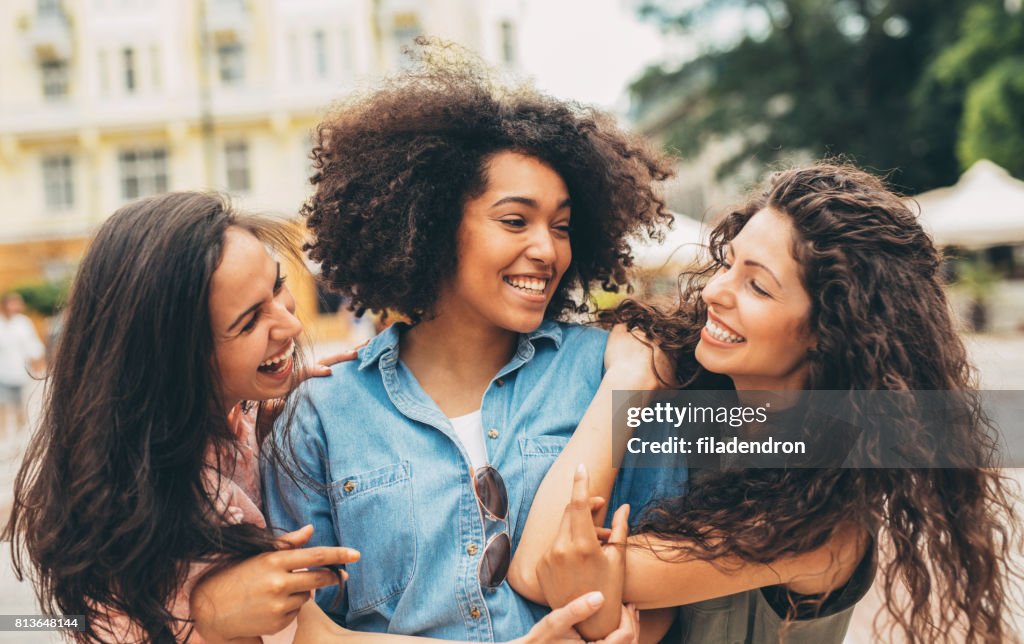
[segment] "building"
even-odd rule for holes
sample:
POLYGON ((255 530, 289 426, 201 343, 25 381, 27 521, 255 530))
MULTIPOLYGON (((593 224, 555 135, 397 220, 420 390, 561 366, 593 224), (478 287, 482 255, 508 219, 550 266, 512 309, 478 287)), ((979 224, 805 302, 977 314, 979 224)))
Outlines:
MULTIPOLYGON (((293 217, 307 193, 311 131, 330 102, 404 64, 402 49, 418 35, 434 35, 464 44, 492 64, 516 67, 521 0, 6 0, 0 4, 0 191, 6 203, 0 218, 0 291, 24 283, 65 280, 72 274, 90 234, 112 212, 128 201, 165 190, 210 188, 230 193, 238 206, 293 217)), ((311 284, 299 302, 316 302, 311 284)))

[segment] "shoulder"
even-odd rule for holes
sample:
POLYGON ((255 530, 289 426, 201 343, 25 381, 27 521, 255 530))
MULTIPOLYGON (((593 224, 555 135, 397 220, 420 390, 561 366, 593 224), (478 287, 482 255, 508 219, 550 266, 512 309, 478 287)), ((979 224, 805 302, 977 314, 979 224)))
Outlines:
POLYGON ((557 327, 562 333, 561 348, 569 348, 575 351, 596 351, 602 354, 607 343, 609 332, 599 327, 567 322, 557 322, 557 327))

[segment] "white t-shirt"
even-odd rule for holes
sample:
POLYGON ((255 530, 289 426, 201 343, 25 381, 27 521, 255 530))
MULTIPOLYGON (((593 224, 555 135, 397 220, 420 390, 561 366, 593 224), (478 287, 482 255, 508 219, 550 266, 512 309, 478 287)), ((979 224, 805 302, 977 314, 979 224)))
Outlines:
POLYGON ((32 378, 28 370, 29 362, 43 357, 44 347, 38 336, 32 323, 27 317, 21 314, 16 314, 8 318, 0 313, 0 384, 12 386, 21 386, 29 383, 32 378))
POLYGON ((475 411, 465 415, 449 419, 454 429, 456 435, 466 450, 469 456, 474 469, 478 469, 489 463, 484 441, 481 409, 475 411))

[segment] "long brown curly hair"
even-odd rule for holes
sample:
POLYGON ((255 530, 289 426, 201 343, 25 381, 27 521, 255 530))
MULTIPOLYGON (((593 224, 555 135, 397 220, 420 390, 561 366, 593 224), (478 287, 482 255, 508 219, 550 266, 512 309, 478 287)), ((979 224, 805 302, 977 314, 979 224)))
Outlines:
POLYGON ((295 232, 282 222, 235 211, 224 197, 213 193, 169 192, 134 202, 119 209, 101 226, 79 266, 65 311, 65 329, 49 371, 42 416, 15 480, 13 509, 1 536, 10 541, 17 578, 31 577, 44 613, 85 616, 86 629, 71 634, 77 642, 98 642, 130 636, 161 644, 189 639, 193 627, 179 615, 171 615, 169 606, 187 579, 190 563, 208 562, 211 570, 275 548, 271 532, 251 524, 227 525, 215 503, 219 491, 208 483, 207 468, 226 466, 237 440, 225 416, 225 405, 219 393, 209 309, 210 281, 222 258, 225 230, 235 225, 285 253, 295 246, 295 232))
MULTIPOLYGON (((693 356, 708 310, 699 293, 722 260, 725 246, 757 211, 768 208, 788 216, 796 232, 792 253, 802 268, 804 285, 812 300, 809 324, 818 344, 810 353, 807 389, 855 392, 933 390, 957 392, 965 404, 968 422, 956 424, 946 437, 957 449, 948 468, 745 469, 709 473, 693 485, 688 495, 660 501, 647 511, 636 530, 688 542, 679 546, 678 555, 709 560, 730 556, 763 564, 823 546, 838 527, 853 525, 878 536, 882 586, 890 614, 889 633, 899 628, 909 642, 1003 642, 1009 634, 1004 618, 1013 575, 1009 555, 1019 547, 1019 532, 1007 482, 997 471, 978 464, 995 464, 995 439, 981 408, 974 371, 953 320, 940 277, 941 255, 907 203, 888 190, 881 179, 847 165, 828 162, 774 174, 763 188, 716 226, 710 236, 711 263, 687 277, 680 305, 670 312, 631 301, 619 307, 618 319, 645 330, 660 346, 677 356, 677 378, 693 389, 732 388, 731 379, 705 371, 693 356)), ((924 444, 913 408, 888 421, 908 449, 924 444)))
POLYGON ((644 141, 619 129, 610 115, 541 94, 528 87, 499 85, 487 69, 463 49, 438 41, 419 39, 413 66, 373 90, 344 100, 318 125, 313 152, 315 193, 302 209, 314 238, 307 248, 329 286, 348 297, 353 310, 394 311, 414 321, 430 316, 441 286, 453 276, 456 268, 456 236, 464 204, 487 189, 487 163, 496 152, 511 151, 538 158, 557 172, 567 185, 572 203, 571 263, 548 307, 548 318, 572 310, 582 313, 590 310, 589 293, 595 287, 614 292, 627 283, 626 270, 633 262, 626 236, 641 234, 660 237, 662 225, 672 222, 655 185, 673 174, 671 161, 644 141))

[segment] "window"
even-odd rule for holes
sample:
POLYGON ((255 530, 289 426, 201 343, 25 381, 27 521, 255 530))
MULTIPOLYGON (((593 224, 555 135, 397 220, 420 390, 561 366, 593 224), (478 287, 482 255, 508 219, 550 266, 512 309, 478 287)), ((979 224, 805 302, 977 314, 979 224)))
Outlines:
POLYGON ((49 60, 41 62, 42 87, 43 96, 50 100, 59 99, 67 96, 68 92, 68 65, 67 61, 59 60, 49 60))
POLYGON ((413 44, 414 40, 423 33, 416 13, 399 13, 394 15, 393 22, 392 39, 395 50, 398 69, 409 69, 413 63, 405 53, 405 49, 413 44))
POLYGON ((515 25, 510 21, 506 20, 501 22, 501 36, 502 58, 503 62, 507 65, 513 65, 516 63, 517 55, 515 39, 515 25))
POLYGON ((124 88, 129 93, 135 93, 136 85, 135 57, 133 48, 123 48, 122 53, 124 76, 124 88))
POLYGON ((150 48, 150 60, 152 87, 156 89, 160 88, 162 80, 161 67, 161 59, 159 46, 153 44, 150 48))
POLYGON ((316 74, 318 78, 326 78, 328 74, 328 64, 326 40, 326 35, 324 31, 318 30, 313 33, 313 55, 316 74))
POLYGON ((225 162, 227 190, 234 192, 247 192, 251 187, 248 143, 243 141, 236 142, 230 142, 225 145, 225 162))
POLYGON ((129 200, 168 190, 167 150, 163 148, 124 150, 119 155, 122 199, 129 200))
POLYGON ((62 17, 62 9, 60 0, 37 0, 36 4, 37 12, 37 16, 42 18, 44 17, 55 18, 62 17))
POLYGON ((74 202, 73 162, 70 155, 63 154, 42 157, 42 171, 45 206, 50 210, 64 210, 73 207, 74 202))
POLYGON ((244 49, 241 43, 235 42, 219 44, 217 50, 218 68, 218 72, 221 83, 225 85, 239 85, 244 81, 245 73, 245 68, 244 49))

